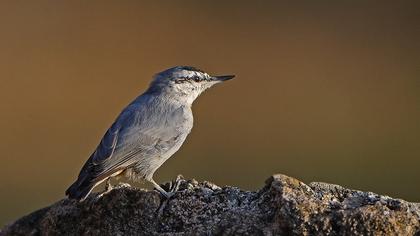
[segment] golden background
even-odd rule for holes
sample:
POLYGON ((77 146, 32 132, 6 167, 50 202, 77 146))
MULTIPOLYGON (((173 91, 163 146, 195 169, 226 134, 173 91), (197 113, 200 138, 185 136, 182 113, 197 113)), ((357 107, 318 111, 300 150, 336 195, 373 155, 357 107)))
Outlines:
POLYGON ((315 1, 283 2, 207 1, 0 1, 0 156, 1 160, 0 183, 0 225, 61 199, 65 190, 75 179, 81 167, 121 109, 146 88, 153 74, 174 65, 193 65, 213 74, 236 74, 236 79, 215 87, 205 93, 194 105, 195 127, 181 150, 155 173, 156 181, 168 181, 181 172, 185 177, 212 181, 220 185, 233 185, 248 189, 258 189, 272 173, 282 173, 307 181, 325 181, 357 189, 367 190, 420 202, 420 6, 419 1, 315 1))

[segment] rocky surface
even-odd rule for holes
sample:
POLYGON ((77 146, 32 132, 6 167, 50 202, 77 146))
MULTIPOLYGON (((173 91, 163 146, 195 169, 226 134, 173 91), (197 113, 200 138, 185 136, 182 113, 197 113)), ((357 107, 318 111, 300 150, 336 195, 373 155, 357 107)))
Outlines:
POLYGON ((293 178, 283 175, 274 175, 266 181, 266 185, 257 192, 244 191, 235 187, 220 187, 208 182, 199 183, 194 180, 181 180, 180 189, 169 201, 165 201, 157 192, 142 190, 122 185, 101 197, 94 195, 83 202, 64 199, 50 206, 32 213, 7 226, 1 231, 0 235, 420 235, 420 205, 368 192, 357 191, 326 183, 312 183, 307 185, 293 178))

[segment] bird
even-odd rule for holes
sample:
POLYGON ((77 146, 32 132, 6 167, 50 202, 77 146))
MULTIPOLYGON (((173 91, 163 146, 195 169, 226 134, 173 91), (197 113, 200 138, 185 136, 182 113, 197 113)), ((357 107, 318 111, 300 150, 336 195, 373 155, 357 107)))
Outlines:
POLYGON ((212 76, 200 69, 190 66, 176 66, 157 73, 153 78, 148 88, 144 93, 137 97, 128 105, 124 108, 111 126, 106 132, 96 148, 82 167, 77 179, 65 192, 69 199, 85 200, 96 186, 105 181, 107 185, 107 189, 111 188, 110 181, 112 177, 125 176, 135 181, 145 180, 151 183, 158 192, 168 199, 175 193, 167 192, 152 179, 156 170, 181 147, 193 127, 193 115, 191 107, 194 101, 203 92, 214 85, 234 78, 234 75, 212 76))

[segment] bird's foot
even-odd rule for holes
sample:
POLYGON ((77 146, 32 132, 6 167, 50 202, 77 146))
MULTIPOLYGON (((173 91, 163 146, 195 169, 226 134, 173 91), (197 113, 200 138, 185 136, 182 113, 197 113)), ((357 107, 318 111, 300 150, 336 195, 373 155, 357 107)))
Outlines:
POLYGON ((152 179, 150 180, 149 180, 153 185, 155 189, 167 199, 168 199, 173 196, 172 192, 168 192, 165 190, 158 184, 152 179))
POLYGON ((173 197, 178 190, 183 179, 183 177, 182 175, 178 175, 175 181, 171 181, 169 184, 169 191, 165 191, 161 186, 157 185, 158 186, 155 185, 156 190, 158 190, 165 198, 165 199, 161 204, 157 212, 159 218, 163 213, 164 208, 165 209, 168 204, 169 200, 173 197))
POLYGON ((169 188, 169 192, 174 193, 178 191, 181 184, 184 179, 182 175, 178 175, 175 180, 176 181, 171 181, 170 184, 169 188))
POLYGON ((97 196, 96 198, 98 199, 102 197, 106 194, 112 191, 113 189, 112 185, 111 184, 111 178, 108 178, 106 181, 105 187, 104 191, 100 192, 97 196))

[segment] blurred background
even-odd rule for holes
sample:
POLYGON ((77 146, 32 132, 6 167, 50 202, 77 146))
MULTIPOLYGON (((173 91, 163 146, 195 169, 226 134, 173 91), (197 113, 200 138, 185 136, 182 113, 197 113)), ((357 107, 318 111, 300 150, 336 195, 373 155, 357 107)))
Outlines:
MULTIPOLYGON (((220 185, 234 185, 249 190, 255 190, 263 186, 264 180, 274 173, 282 173, 306 181, 325 181, 356 189, 367 190, 413 201, 420 201, 420 1, 293 1, 288 2, 204 1, 51 1, 0 1, 0 156, 1 160, 0 183, 0 225, 63 198, 65 189, 74 181, 82 166, 122 108, 146 89, 152 76, 157 72, 176 65, 193 65, 213 74, 236 74, 236 79, 208 90, 194 105, 195 127, 183 147, 155 173, 157 182, 169 181, 179 174, 199 180, 208 180, 220 185)), ((151 188, 147 184, 137 186, 151 188)))

